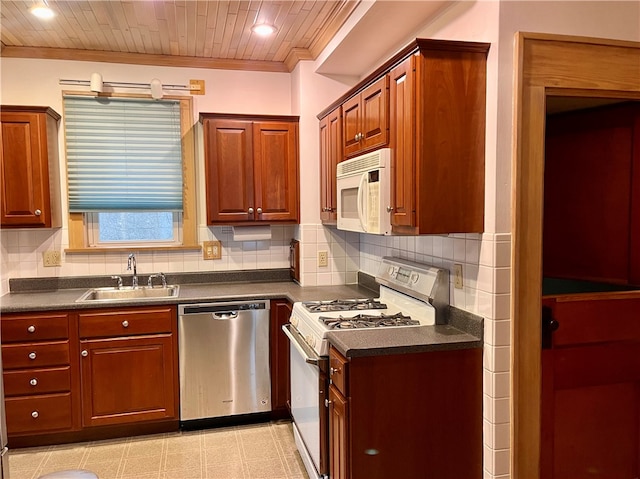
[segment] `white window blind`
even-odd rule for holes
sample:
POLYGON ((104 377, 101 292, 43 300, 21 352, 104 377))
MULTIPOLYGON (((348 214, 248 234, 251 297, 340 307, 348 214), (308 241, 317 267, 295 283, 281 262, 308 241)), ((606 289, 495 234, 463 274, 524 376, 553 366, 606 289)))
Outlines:
POLYGON ((68 172, 69 202, 69 212, 122 211, 181 211, 183 194, 180 115, 180 105, 178 101, 64 96, 64 115, 68 172))

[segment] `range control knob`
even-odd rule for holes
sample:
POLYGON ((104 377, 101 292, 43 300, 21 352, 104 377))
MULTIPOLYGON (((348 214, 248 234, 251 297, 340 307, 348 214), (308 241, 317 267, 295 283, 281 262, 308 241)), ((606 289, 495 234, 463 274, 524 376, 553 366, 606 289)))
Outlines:
POLYGON ((290 324, 291 324, 295 327, 297 327, 299 323, 298 317, 296 316, 291 316, 290 319, 290 324))

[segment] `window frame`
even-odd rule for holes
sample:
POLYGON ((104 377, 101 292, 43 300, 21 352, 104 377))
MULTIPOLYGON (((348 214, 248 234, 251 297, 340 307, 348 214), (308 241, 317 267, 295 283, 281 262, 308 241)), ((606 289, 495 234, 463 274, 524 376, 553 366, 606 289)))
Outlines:
MULTIPOLYGON (((101 243, 92 246, 90 242, 90 228, 93 228, 91 213, 68 213, 69 248, 65 249, 65 253, 81 253, 141 250, 149 251, 158 250, 187 250, 201 249, 197 239, 196 208, 195 151, 193 113, 193 100, 191 96, 166 95, 162 98, 180 101, 180 122, 182 138, 183 190, 183 206, 181 232, 181 244, 170 244, 166 242, 159 244, 154 244, 147 241, 113 245, 101 243)), ((151 99, 150 95, 120 93, 98 94, 108 98, 113 97, 147 99, 151 99)), ((95 93, 71 91, 63 91, 62 95, 76 95, 95 96, 95 93)), ((66 152, 66 137, 63 133, 64 147, 66 152)), ((68 192, 68 179, 65 174, 66 187, 68 192)), ((63 110, 62 121, 64 122, 65 116, 63 110)), ((65 154, 65 172, 67 171, 65 154)))

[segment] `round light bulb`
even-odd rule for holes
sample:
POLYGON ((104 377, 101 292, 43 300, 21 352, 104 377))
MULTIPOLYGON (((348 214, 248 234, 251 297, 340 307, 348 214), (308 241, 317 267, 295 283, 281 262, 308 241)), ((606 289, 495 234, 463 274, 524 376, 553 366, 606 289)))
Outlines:
POLYGON ((265 24, 257 24, 252 27, 252 31, 257 34, 263 36, 267 36, 273 34, 276 30, 276 29, 273 25, 265 24))
POLYGON ((33 15, 39 18, 44 19, 50 19, 54 17, 55 13, 52 9, 45 5, 40 5, 35 7, 34 7, 30 10, 33 15))

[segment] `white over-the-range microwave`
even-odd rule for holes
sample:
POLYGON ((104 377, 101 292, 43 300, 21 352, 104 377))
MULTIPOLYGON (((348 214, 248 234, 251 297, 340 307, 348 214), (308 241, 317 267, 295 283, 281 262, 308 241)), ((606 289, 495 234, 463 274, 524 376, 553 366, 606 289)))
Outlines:
POLYGON ((337 228, 342 230, 382 235, 391 235, 390 214, 389 210, 391 181, 390 170, 391 148, 383 148, 378 150, 338 163, 336 176, 337 200, 337 228))

